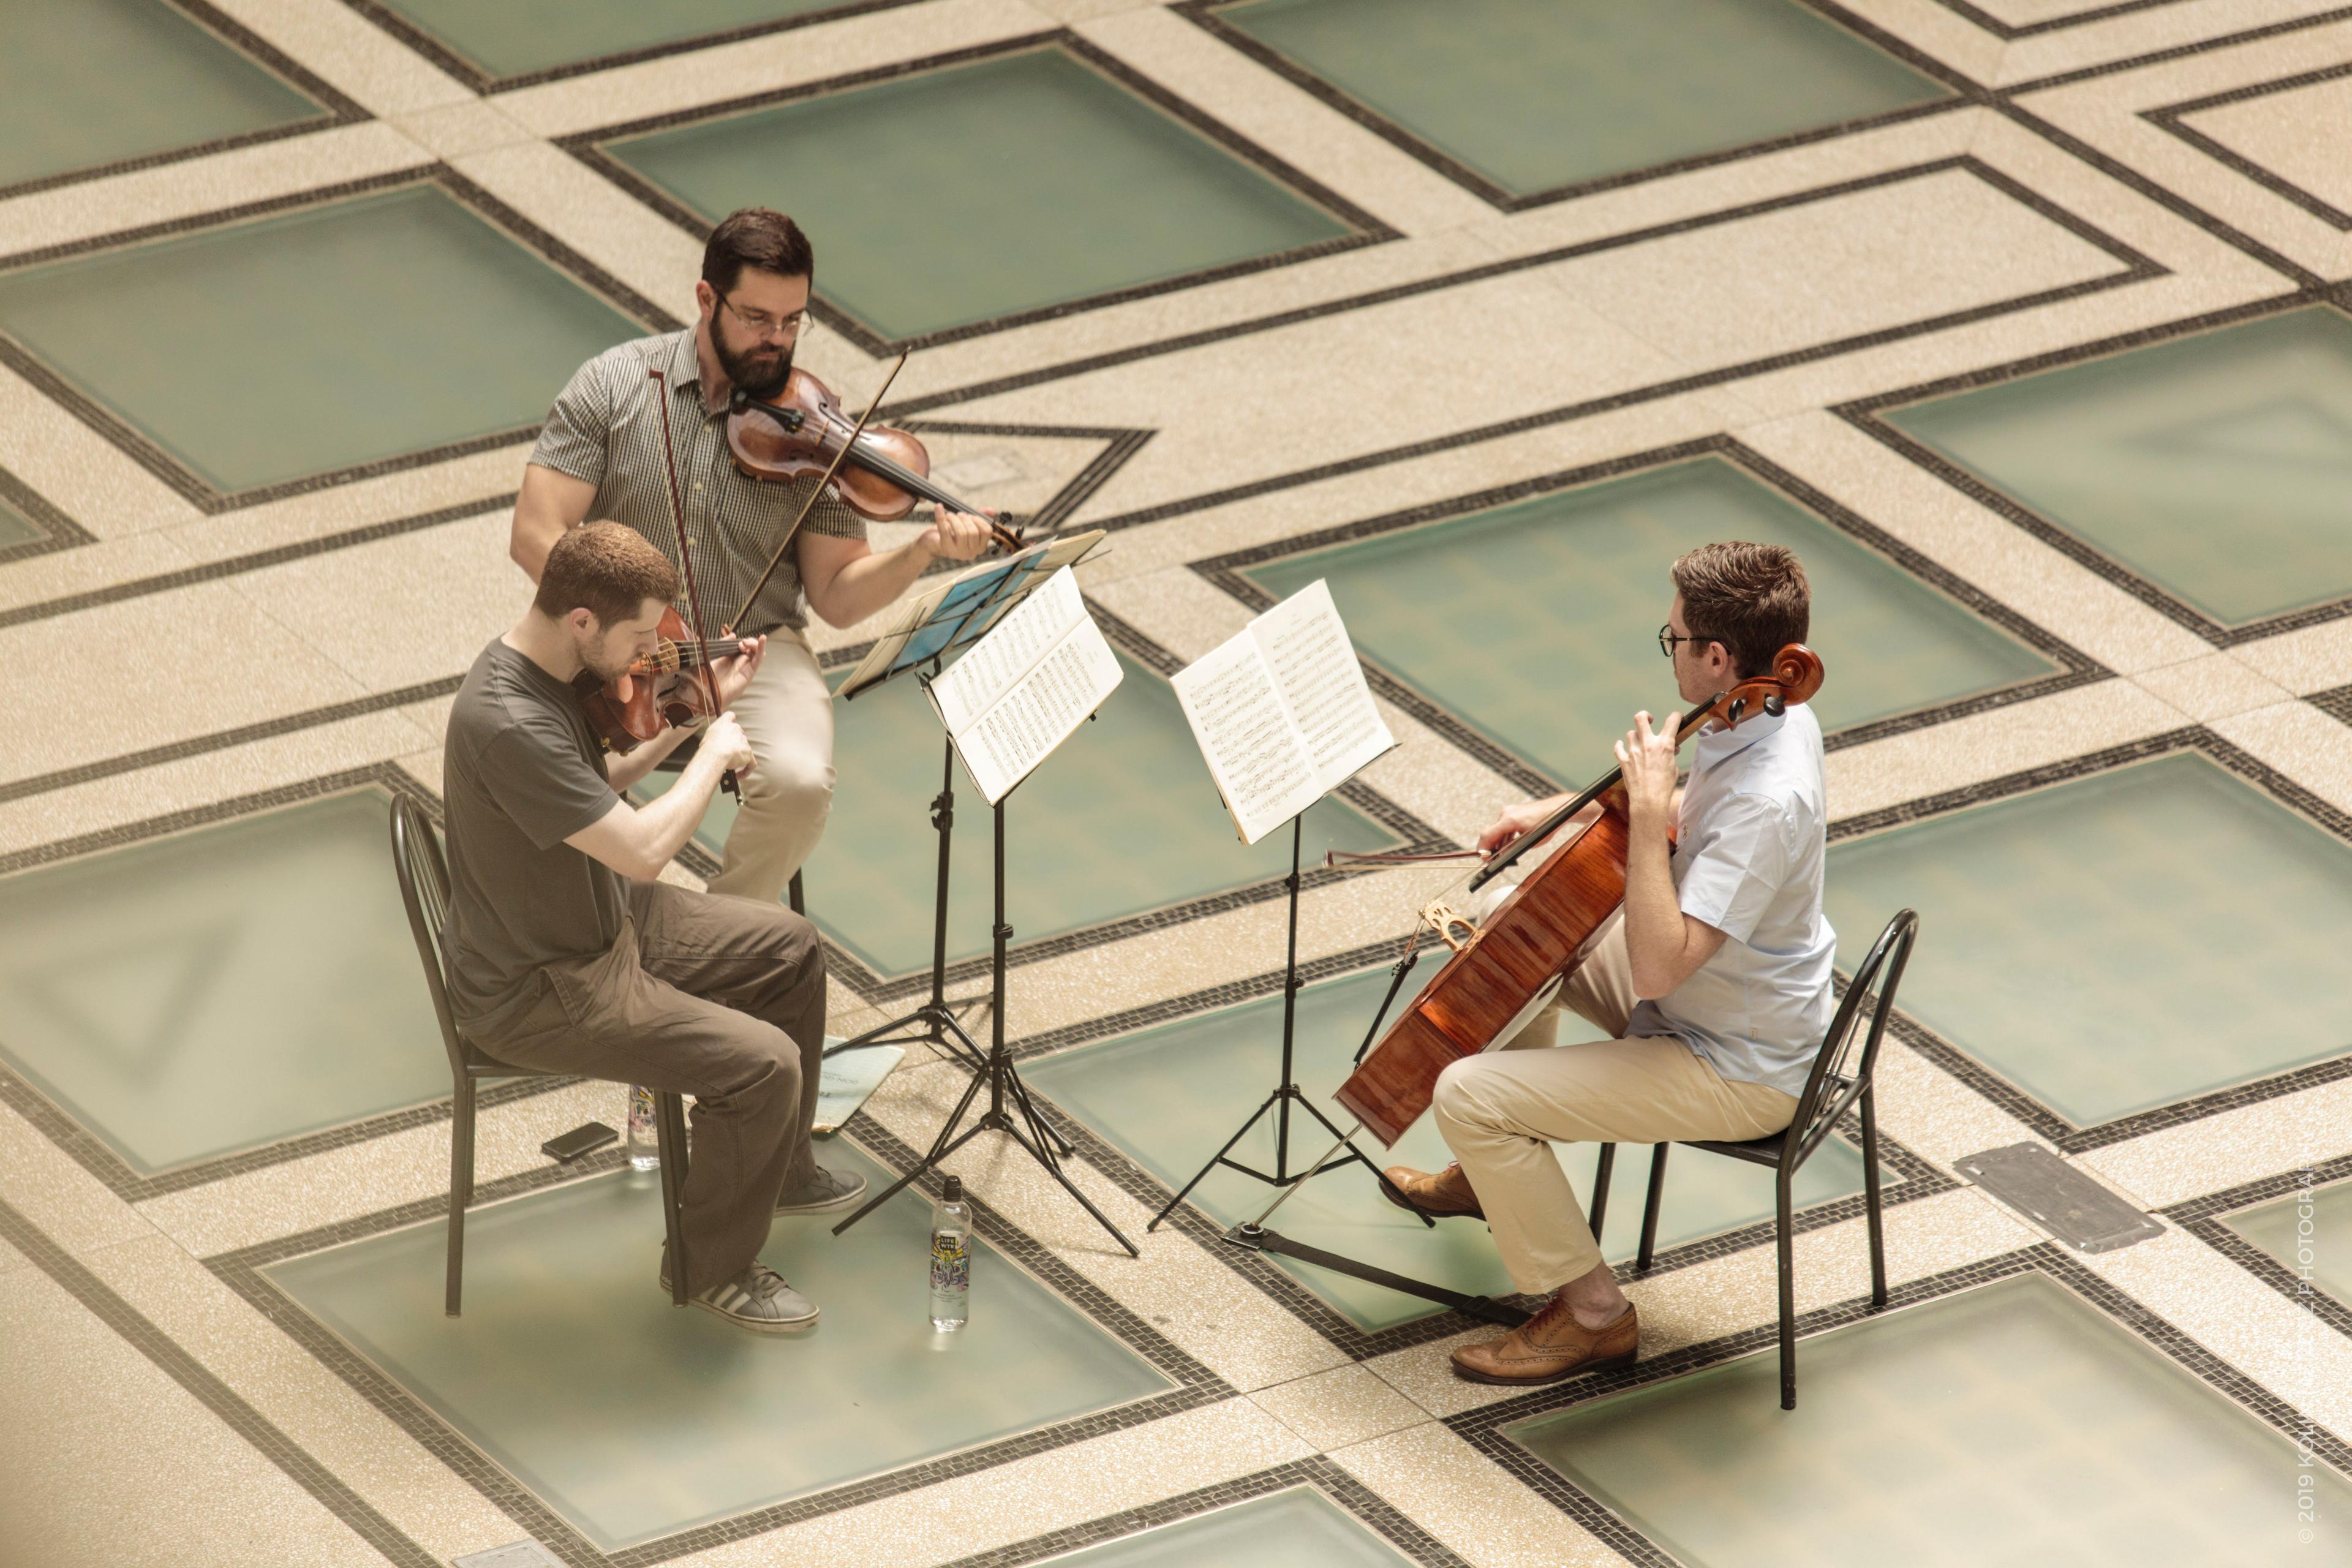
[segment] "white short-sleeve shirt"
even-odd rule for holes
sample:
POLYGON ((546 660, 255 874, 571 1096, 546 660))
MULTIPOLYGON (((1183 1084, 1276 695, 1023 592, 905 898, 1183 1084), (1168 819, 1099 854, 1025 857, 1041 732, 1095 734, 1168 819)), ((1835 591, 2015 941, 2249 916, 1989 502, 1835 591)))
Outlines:
POLYGON ((1709 728, 1696 738, 1693 772, 1685 788, 1672 870, 1682 911, 1727 933, 1725 942, 1705 964, 1664 999, 1638 1004, 1628 1025, 1629 1036, 1679 1037, 1725 1079, 1761 1083, 1794 1096, 1801 1094, 1831 1019, 1834 933, 1822 912, 1826 833, 1823 747, 1819 725, 1809 705, 1800 704, 1777 718, 1759 714, 1734 729, 1709 728))

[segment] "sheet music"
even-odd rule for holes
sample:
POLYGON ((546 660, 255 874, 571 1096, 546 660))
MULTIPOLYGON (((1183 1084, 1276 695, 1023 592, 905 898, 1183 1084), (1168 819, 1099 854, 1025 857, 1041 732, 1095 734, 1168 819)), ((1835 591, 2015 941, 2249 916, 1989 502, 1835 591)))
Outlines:
POLYGON ((1084 721, 1124 678, 1118 658, 1097 626, 1080 609, 1077 623, 967 729, 960 732, 951 728, 960 754, 986 799, 993 805, 1084 721))
POLYGON ((961 734, 1028 672, 1048 647, 1087 617, 1073 572, 1064 567, 1004 617, 1003 622, 931 683, 931 692, 950 731, 961 734))
POLYGON ((1262 649, 1245 632, 1177 674, 1171 681, 1205 759, 1245 842, 1251 843, 1315 803, 1320 795, 1305 742, 1286 712, 1262 649))
POLYGON ((901 605, 889 629, 880 636, 838 688, 838 695, 846 700, 974 639, 1003 617, 1034 581, 1086 557, 1105 536, 1100 529, 1049 540, 1007 558, 982 560, 955 576, 934 584, 901 605))
POLYGON ((1319 787, 1326 793, 1395 744, 1379 713, 1325 579, 1318 580, 1252 621, 1250 632, 1262 647, 1286 705, 1304 739, 1319 787))

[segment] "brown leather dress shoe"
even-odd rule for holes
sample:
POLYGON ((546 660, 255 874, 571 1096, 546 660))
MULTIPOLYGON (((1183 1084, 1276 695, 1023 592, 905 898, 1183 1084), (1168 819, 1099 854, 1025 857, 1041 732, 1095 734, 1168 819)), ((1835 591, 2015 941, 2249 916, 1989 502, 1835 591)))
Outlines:
MULTIPOLYGON (((1389 1182, 1403 1193, 1422 1210, 1435 1217, 1485 1217, 1474 1189, 1457 1163, 1450 1163, 1442 1171, 1432 1174, 1403 1166, 1389 1167, 1383 1173, 1389 1182)), ((1386 1185, 1381 1186, 1382 1195, 1394 1205, 1404 1207, 1386 1185)))
POLYGON ((1628 1365, 1636 1359, 1639 1329, 1635 1309, 1630 1302, 1619 1318, 1597 1331, 1580 1325, 1563 1297, 1557 1294, 1535 1317, 1496 1340, 1456 1348, 1451 1358, 1458 1377, 1494 1384, 1528 1385, 1549 1384, 1582 1373, 1628 1365))

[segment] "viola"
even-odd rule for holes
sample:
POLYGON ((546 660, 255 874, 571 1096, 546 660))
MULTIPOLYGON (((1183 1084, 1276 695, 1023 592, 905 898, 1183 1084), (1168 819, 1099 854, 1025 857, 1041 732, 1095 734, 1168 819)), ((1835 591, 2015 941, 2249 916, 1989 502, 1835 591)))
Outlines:
MULTIPOLYGON (((756 399, 739 387, 733 395, 725 430, 730 453, 739 471, 756 480, 782 483, 821 474, 845 506, 868 521, 893 521, 905 518, 921 500, 957 512, 982 515, 981 510, 930 482, 928 449, 908 431, 850 419, 831 390, 809 371, 794 366, 782 388, 767 399, 756 399)), ((995 543, 1008 552, 1024 548, 1020 533, 1000 521, 991 521, 995 543)))
MULTIPOLYGON (((1438 1075, 1450 1064, 1507 1040, 1545 1004, 1576 966, 1586 942, 1623 901, 1630 823, 1621 770, 1612 770, 1487 863, 1469 885, 1474 890, 1546 841, 1596 801, 1601 814, 1582 833, 1550 852, 1483 921, 1475 921, 1439 902, 1423 910, 1422 918, 1453 951, 1447 962, 1362 1060, 1334 1097, 1385 1145, 1392 1145, 1431 1104, 1438 1075)), ((1684 719, 1675 735, 1677 745, 1713 719, 1733 727, 1760 712, 1775 716, 1815 695, 1824 679, 1822 660, 1802 644, 1782 648, 1769 673, 1738 684, 1684 719)))
POLYGON ((625 755, 669 727, 693 728, 712 717, 709 689, 700 677, 709 661, 737 656, 747 647, 744 639, 723 637, 708 642, 692 638, 676 608, 667 608, 658 625, 656 648, 610 681, 601 681, 584 670, 572 682, 592 726, 612 752, 625 755))

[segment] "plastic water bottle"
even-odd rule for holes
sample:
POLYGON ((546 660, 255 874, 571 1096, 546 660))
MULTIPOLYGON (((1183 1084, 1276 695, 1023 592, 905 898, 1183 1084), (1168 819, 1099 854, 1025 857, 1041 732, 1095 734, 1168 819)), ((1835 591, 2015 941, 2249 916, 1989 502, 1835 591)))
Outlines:
POLYGON ((629 1101, 626 1121, 625 1152, 632 1169, 641 1172, 656 1170, 660 1164, 655 1091, 642 1086, 632 1086, 629 1090, 629 1101))
POLYGON ((951 1332, 960 1329, 968 1321, 971 1224, 971 1211, 965 1202, 960 1176, 946 1176, 941 1195, 934 1208, 931 1226, 929 1273, 929 1316, 934 1331, 951 1332))

